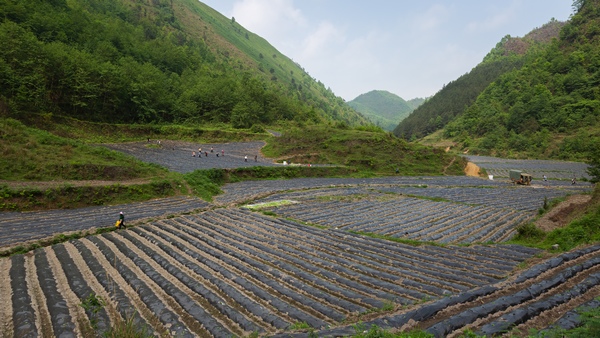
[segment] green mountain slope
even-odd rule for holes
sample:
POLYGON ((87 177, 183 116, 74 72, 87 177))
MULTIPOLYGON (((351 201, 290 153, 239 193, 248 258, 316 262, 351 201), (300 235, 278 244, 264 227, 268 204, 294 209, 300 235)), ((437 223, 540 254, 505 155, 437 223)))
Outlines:
POLYGON ((387 91, 378 90, 374 90, 360 95, 347 104, 362 114, 374 123, 384 129, 391 131, 403 119, 407 116, 415 109, 412 105, 417 103, 419 99, 415 99, 411 104, 400 97, 387 91))
POLYGON ((416 109, 394 129, 394 134, 405 139, 419 139, 444 127, 451 121, 464 112, 467 107, 474 103, 480 93, 503 74, 519 68, 529 59, 533 59, 536 52, 548 45, 553 37, 558 37, 558 33, 564 23, 553 20, 547 24, 532 31, 522 38, 504 37, 479 65, 475 67, 468 73, 449 83, 432 97, 416 109))
POLYGON ((446 126, 445 135, 477 152, 503 155, 520 154, 527 156, 573 159, 585 159, 600 143, 600 48, 600 0, 588 1, 578 1, 574 4, 578 10, 560 32, 560 38, 525 62, 522 67, 504 74, 482 92, 474 103, 458 118, 446 126))
POLYGON ((51 0, 0 0, 0 114, 16 117, 32 113, 50 113, 101 122, 223 122, 246 128, 256 124, 269 124, 281 120, 313 121, 317 122, 338 121, 353 125, 363 125, 369 122, 287 57, 281 54, 266 41, 198 1, 190 0, 159 0, 147 1, 111 0, 51 0))

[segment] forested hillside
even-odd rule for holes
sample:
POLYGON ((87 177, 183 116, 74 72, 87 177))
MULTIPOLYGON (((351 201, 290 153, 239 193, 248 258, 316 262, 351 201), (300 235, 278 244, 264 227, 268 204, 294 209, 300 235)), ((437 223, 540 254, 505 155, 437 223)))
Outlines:
POLYGON ((548 24, 534 30, 522 38, 512 37, 508 35, 504 37, 479 65, 475 67, 468 73, 449 83, 426 102, 420 106, 394 129, 394 134, 400 137, 411 140, 421 138, 442 128, 455 118, 463 113, 467 107, 474 103, 480 93, 489 85, 503 74, 519 68, 529 60, 533 60, 536 53, 550 43, 551 39, 558 36, 559 30, 565 24, 552 19, 548 24))
POLYGON ((600 141, 600 0, 595 0, 575 1, 576 12, 560 32, 560 38, 530 59, 521 68, 505 73, 482 92, 474 104, 446 127, 445 135, 476 151, 503 155, 515 152, 523 152, 541 157, 548 157, 568 159, 586 159, 589 153, 597 148, 600 141))
POLYGON ((280 53, 263 39, 240 26, 233 18, 226 18, 202 3, 193 0, 0 0, 0 114, 17 118, 31 113, 63 115, 85 120, 116 123, 181 122, 225 122, 237 127, 249 127, 255 124, 268 124, 280 120, 313 121, 317 122, 338 121, 353 125, 368 124, 367 120, 348 106, 321 83, 315 80, 298 65, 280 53))
POLYGON ((409 102, 394 94, 387 91, 379 90, 374 90, 360 95, 353 100, 348 102, 351 107, 362 114, 375 124, 386 130, 391 131, 397 126, 399 122, 411 113, 424 99, 414 99, 409 102))

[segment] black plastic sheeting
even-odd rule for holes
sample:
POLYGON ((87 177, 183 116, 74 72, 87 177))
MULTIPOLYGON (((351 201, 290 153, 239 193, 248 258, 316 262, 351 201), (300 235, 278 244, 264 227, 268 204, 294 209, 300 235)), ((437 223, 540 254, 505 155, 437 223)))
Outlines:
MULTIPOLYGON (((52 247, 59 261, 66 276, 70 288, 82 302, 94 293, 93 291, 89 286, 62 243, 52 247)), ((101 307, 95 314, 90 309, 86 310, 86 314, 90 320, 93 319, 96 321, 96 330, 100 333, 106 332, 110 327, 110 321, 104 307, 101 307)))
POLYGON ((565 282, 580 272, 593 266, 600 264, 600 257, 596 257, 580 265, 573 266, 563 270, 562 272, 548 279, 541 281, 526 288, 512 295, 500 297, 491 302, 483 304, 479 306, 468 309, 441 322, 439 322, 426 329, 426 332, 432 334, 436 337, 444 337, 450 333, 462 327, 488 315, 496 312, 503 311, 511 306, 515 306, 532 299, 565 282))
POLYGON ((12 295, 13 319, 14 337, 37 337, 38 333, 36 325, 35 314, 33 307, 31 305, 31 299, 28 290, 28 286, 26 280, 25 260, 23 255, 16 255, 11 257, 11 267, 10 272, 12 295))
MULTIPOLYGON (((232 336, 232 333, 224 327, 200 306, 187 294, 172 283, 164 276, 160 274, 147 262, 140 257, 122 242, 115 238, 114 234, 108 234, 104 237, 113 243, 123 255, 127 256, 137 267, 161 289, 173 299, 191 316, 197 321, 214 337, 224 338, 232 336)), ((186 332, 185 335, 194 335, 190 332, 186 332)))
MULTIPOLYGON (((123 232, 122 235, 140 249, 174 277, 197 294, 202 296, 207 302, 221 313, 237 323, 246 331, 253 332, 258 332, 263 330, 232 307, 227 304, 227 301, 207 288, 196 280, 173 265, 169 261, 163 257, 163 253, 154 251, 126 232, 123 232)), ((198 321, 203 322, 203 317, 198 321)))
MULTIPOLYGON (((254 285, 254 282, 250 282, 244 278, 236 279, 234 281, 258 296, 268 301, 280 311, 301 322, 305 322, 312 327, 323 327, 327 325, 325 321, 310 314, 281 300, 279 295, 283 295, 300 303, 305 305, 308 309, 316 310, 317 306, 316 302, 308 300, 306 296, 300 294, 269 278, 264 275, 265 271, 258 269, 254 267, 250 268, 237 262, 229 257, 230 255, 247 263, 252 265, 252 262, 248 263, 247 257, 239 254, 221 245, 209 237, 202 237, 199 233, 193 232, 178 225, 172 225, 188 235, 178 234, 178 236, 198 249, 215 258, 262 282, 279 293, 278 297, 274 297, 269 293, 254 285), (197 240, 202 238, 202 242, 197 240)), ((224 268, 219 264, 214 264, 214 269, 219 272, 224 268)))
MULTIPOLYGON (((187 225, 197 230, 205 232, 208 237, 236 246, 241 250, 252 254, 251 256, 267 262, 279 261, 283 258, 288 258, 293 255, 301 255, 305 261, 317 262, 319 266, 313 266, 309 271, 319 270, 324 266, 345 276, 351 276, 363 282, 378 286, 377 290, 370 287, 366 292, 387 299, 393 299, 404 304, 410 303, 412 301, 391 292, 418 295, 418 299, 424 298, 425 294, 407 289, 381 279, 381 272, 361 266, 361 271, 370 270, 367 274, 358 273, 349 266, 346 261, 325 253, 313 251, 300 252, 296 248, 285 245, 280 245, 276 239, 267 246, 264 239, 258 238, 249 233, 245 233, 243 237, 224 232, 212 224, 202 223, 202 230, 193 222, 187 225), (284 254, 271 247, 276 245, 278 249, 288 253, 284 254), (205 229, 210 229, 218 234, 208 233, 205 229), (388 293, 381 290, 389 290, 388 293)), ((251 260, 243 254, 231 253, 241 260, 253 265, 259 265, 258 268, 264 271, 268 271, 274 278, 282 280, 281 274, 255 259, 251 260)), ((319 290, 311 286, 300 283, 294 283, 306 292, 319 298, 324 299, 319 290)), ((336 297, 328 296, 330 303, 351 311, 356 311, 358 308, 349 308, 347 302, 336 297)), ((322 313, 340 322, 344 319, 343 315, 327 309, 323 309, 322 313)), ((388 279, 397 279, 397 276, 388 275, 388 279)), ((286 278, 286 281, 295 282, 290 278, 286 278)), ((215 225, 217 220, 212 219, 215 225)), ((288 265, 284 265, 285 271, 288 265)), ((209 218, 208 214, 203 216, 209 218)), ((314 275, 311 280, 315 280, 314 275)))
MULTIPOLYGON (((361 267, 373 266, 377 270, 388 271, 393 274, 381 274, 377 271, 372 273, 386 279, 394 281, 401 275, 405 284, 411 288, 425 290, 429 293, 440 296, 444 294, 444 288, 438 285, 447 285, 447 289, 457 289, 464 292, 470 288, 459 284, 446 281, 440 278, 434 278, 426 275, 420 271, 416 272, 414 266, 399 260, 392 260, 388 257, 365 250, 350 243, 337 240, 331 240, 330 236, 323 236, 323 232, 315 234, 307 227, 306 231, 302 231, 301 236, 311 236, 312 245, 335 252, 339 265, 347 265, 355 260, 361 267), (426 281, 430 284, 438 284, 434 287, 419 281, 426 281)), ((241 214, 237 209, 226 213, 216 211, 220 216, 230 218, 235 221, 243 223, 237 225, 245 228, 245 223, 250 222, 263 223, 281 229, 281 233, 289 234, 289 238, 277 237, 267 232, 261 234, 262 236, 271 237, 282 244, 277 244, 277 248, 291 254, 284 257, 289 260, 294 260, 292 248, 297 246, 297 239, 289 233, 293 230, 289 225, 284 228, 275 220, 262 218, 252 214, 245 213, 241 214)), ((252 229, 246 229, 248 233, 244 234, 244 238, 252 237, 252 229)), ((351 309, 345 306, 343 307, 353 312, 361 312, 365 310, 351 309)), ((262 242, 260 238, 255 238, 258 243, 262 242)), ((284 269, 288 269, 289 264, 286 264, 284 269)), ((361 272, 368 270, 361 268, 361 272)), ((425 296, 418 296, 419 300, 425 296)), ((428 271, 429 274, 436 274, 428 271)))
POLYGON ((95 244, 104 255, 109 262, 114 262, 114 267, 125 280, 138 294, 140 298, 152 312, 165 326, 169 328, 169 332, 174 335, 180 337, 191 337, 193 335, 179 319, 179 316, 172 312, 154 293, 152 289, 141 280, 128 268, 125 265, 98 237, 89 237, 90 241, 95 244))
POLYGON ((141 202, 137 202, 126 204, 106 206, 96 206, 74 209, 61 209, 32 212, 0 212, 0 246, 8 246, 20 242, 34 240, 52 236, 56 234, 74 231, 81 231, 95 228, 113 227, 120 211, 125 213, 127 223, 152 217, 156 217, 208 208, 210 204, 199 198, 193 197, 176 196, 141 202))
POLYGON ((567 312, 553 324, 546 329, 540 331, 538 336, 544 336, 546 332, 556 329, 570 330, 578 327, 582 325, 581 317, 580 313, 588 311, 600 307, 600 300, 596 299, 590 301, 583 304, 577 308, 573 310, 567 312))
MULTIPOLYGON (((398 328, 406 324, 411 320, 418 321, 423 321, 430 318, 440 311, 450 306, 466 302, 472 301, 476 299, 491 294, 499 289, 493 286, 485 286, 469 291, 465 292, 449 297, 441 299, 432 303, 410 311, 406 313, 379 318, 372 321, 365 322, 364 325, 367 329, 374 325, 383 329, 398 328)), ((356 333, 353 325, 340 327, 318 331, 311 333, 304 332, 294 333, 283 333, 271 336, 275 338, 284 338, 288 337, 301 338, 307 338, 315 334, 319 337, 337 337, 353 335, 356 333)))
POLYGON ((53 274, 44 249, 36 249, 34 252, 35 262, 39 283, 46 300, 46 303, 53 329, 54 335, 57 337, 75 337, 74 331, 75 325, 70 314, 66 301, 59 292, 56 284, 56 280, 53 274))
POLYGON ((529 279, 534 278, 540 275, 544 272, 557 267, 568 261, 575 259, 587 254, 600 250, 600 244, 599 244, 585 248, 565 253, 534 266, 527 270, 522 273, 515 281, 515 283, 521 283, 529 279))
MULTIPOLYGON (((162 235, 148 233, 140 230, 143 227, 136 227, 131 230, 157 245, 166 253, 211 283, 217 288, 226 294, 241 306, 254 315, 260 318, 266 323, 276 328, 281 329, 287 328, 290 324, 279 317, 228 283, 215 276, 215 271, 209 271, 192 261, 178 254, 162 243, 162 240, 170 242, 171 245, 183 251, 193 259, 199 262, 205 260, 199 255, 190 251, 184 246, 178 243, 170 237, 162 235), (156 239, 161 237, 161 240, 156 239)), ((223 273, 227 280, 237 279, 238 277, 223 269, 219 272, 223 273)))
MULTIPOLYGON (((239 240, 235 241, 231 239, 233 237, 207 231, 210 227, 198 228, 198 225, 188 224, 190 228, 203 232, 202 239, 213 247, 251 266, 251 268, 244 265, 238 264, 233 261, 227 263, 237 264, 237 268, 245 272, 264 283, 275 290, 307 308, 317 312, 324 316, 339 321, 344 320, 344 315, 339 311, 310 297, 295 290, 292 284, 300 285, 297 283, 291 283, 283 279, 280 273, 265 263, 272 260, 264 250, 256 250, 246 245, 242 244, 239 240), (224 244, 235 246, 237 250, 232 250, 224 244), (239 249, 242 253, 238 252, 239 249)), ((185 228, 178 225, 179 228, 191 235, 195 234, 191 229, 185 228)), ((308 294, 312 294, 307 289, 314 289, 310 286, 306 285, 302 287, 308 294)), ((324 320, 321 324, 313 327, 321 327, 327 325, 324 320)), ((289 279, 293 279, 290 275, 289 279)))
POLYGON ((600 273, 591 275, 582 282, 571 289, 565 292, 558 294, 552 296, 502 315, 499 319, 485 325, 475 333, 480 335, 489 336, 493 336, 498 333, 505 332, 514 326, 522 323, 538 315, 542 312, 550 309, 558 305, 566 302, 585 293, 591 288, 597 285, 600 281, 600 273))
POLYGON ((140 329, 147 328, 150 332, 154 331, 151 326, 147 323, 145 319, 141 317, 138 311, 134 311, 134 307, 129 298, 115 280, 111 278, 91 252, 79 239, 71 242, 76 248, 94 275, 97 281, 101 284, 105 291, 109 293, 112 299, 116 305, 117 309, 121 316, 127 320, 131 320, 134 325, 140 329))

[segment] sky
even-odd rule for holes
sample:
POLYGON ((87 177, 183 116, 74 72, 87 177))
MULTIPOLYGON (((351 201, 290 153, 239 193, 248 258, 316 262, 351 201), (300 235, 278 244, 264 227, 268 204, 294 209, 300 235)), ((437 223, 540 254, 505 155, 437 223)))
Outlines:
POLYGON ((541 27, 552 19, 567 21, 573 12, 571 0, 343 0, 200 0, 229 18, 234 17, 236 21, 250 31, 264 38, 280 52, 298 63, 313 77, 346 101, 373 90, 386 90, 407 100, 432 96, 446 84, 467 73, 483 60, 484 56, 505 36, 522 37, 535 28, 541 27))

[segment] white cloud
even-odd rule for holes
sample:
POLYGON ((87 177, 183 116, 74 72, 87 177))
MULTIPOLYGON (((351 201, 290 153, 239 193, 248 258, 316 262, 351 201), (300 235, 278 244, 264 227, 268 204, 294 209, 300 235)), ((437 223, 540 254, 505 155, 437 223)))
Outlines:
POLYGON ((490 15, 484 18, 480 21, 476 21, 470 22, 467 26, 467 30, 470 32, 478 32, 483 30, 488 31, 495 30, 507 25, 516 18, 519 8, 519 2, 512 2, 510 5, 501 7, 495 6, 490 7, 490 15))
POLYGON ((295 8, 292 0, 242 0, 237 2, 233 5, 232 16, 247 29, 271 41, 275 41, 296 30, 305 26, 307 22, 299 9, 295 8))
POLYGON ((415 18, 414 24, 417 29, 421 31, 428 31, 437 30, 441 26, 448 20, 450 12, 450 8, 440 4, 436 4, 431 6, 428 10, 415 18))
POLYGON ((322 54, 326 51, 330 51, 336 45, 341 45, 345 38, 342 32, 329 22, 323 22, 318 25, 316 30, 304 38, 301 54, 301 59, 310 59, 322 54))

